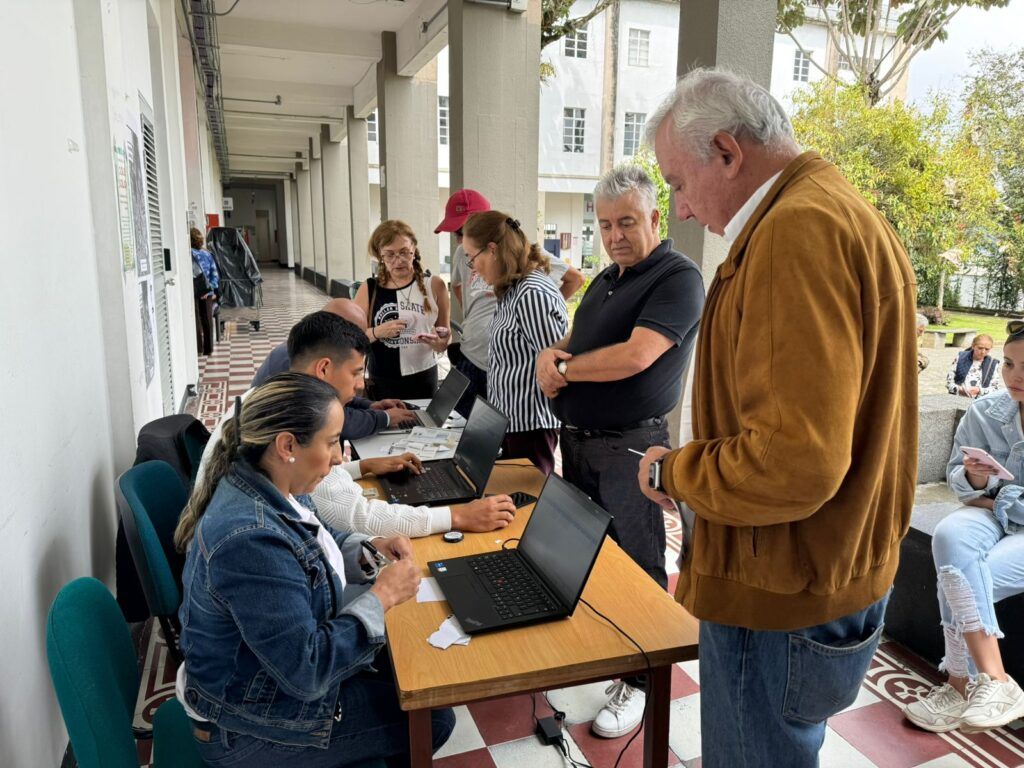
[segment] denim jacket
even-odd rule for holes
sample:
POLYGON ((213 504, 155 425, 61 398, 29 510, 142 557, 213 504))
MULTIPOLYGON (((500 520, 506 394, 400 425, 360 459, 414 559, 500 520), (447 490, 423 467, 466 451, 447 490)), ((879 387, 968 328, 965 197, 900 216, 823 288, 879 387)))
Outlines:
MULTIPOLYGON (((182 626, 181 645, 187 672, 185 702, 197 714, 228 730, 283 744, 327 747, 334 722, 359 713, 339 712, 339 691, 347 678, 368 667, 385 642, 383 608, 375 595, 368 591, 344 605, 341 581, 328 563, 312 527, 300 521, 292 506, 267 479, 244 460, 238 460, 217 488, 189 546, 183 577, 183 600, 179 613, 182 626)), ((365 536, 332 532, 345 559, 345 579, 350 583, 365 583, 367 579, 358 561, 365 536)), ((305 495, 297 500, 312 509, 312 502, 305 495)))
POLYGON ((986 495, 995 498, 993 516, 1008 535, 1024 529, 1024 485, 1018 484, 1024 482, 1024 437, 1018 404, 1007 391, 1001 390, 975 400, 959 423, 946 473, 948 485, 963 503, 986 495), (1014 481, 1003 481, 991 476, 985 488, 975 490, 967 480, 961 450, 962 446, 979 448, 988 452, 1014 475, 1014 481))

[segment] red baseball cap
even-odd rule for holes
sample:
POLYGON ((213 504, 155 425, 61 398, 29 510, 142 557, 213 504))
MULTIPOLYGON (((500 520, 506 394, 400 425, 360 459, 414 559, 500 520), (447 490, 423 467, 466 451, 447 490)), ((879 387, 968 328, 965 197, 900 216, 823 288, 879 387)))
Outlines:
POLYGON ((448 232, 454 232, 462 228, 467 218, 473 213, 491 211, 491 206, 488 200, 480 193, 471 189, 462 189, 451 195, 446 205, 445 217, 435 230, 435 233, 448 232))

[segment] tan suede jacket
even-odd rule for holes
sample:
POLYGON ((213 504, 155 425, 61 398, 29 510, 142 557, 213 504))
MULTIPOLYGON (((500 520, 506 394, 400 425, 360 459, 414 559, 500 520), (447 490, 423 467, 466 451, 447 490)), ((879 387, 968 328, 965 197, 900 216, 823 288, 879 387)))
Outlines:
POLYGON ((733 244, 708 293, 697 350, 693 395, 694 440, 664 458, 664 485, 671 496, 684 501, 697 513, 694 535, 675 595, 697 618, 760 630, 790 630, 822 623, 860 610, 881 598, 891 586, 898 563, 899 545, 909 525, 917 474, 918 400, 915 323, 916 278, 904 249, 888 223, 826 160, 809 151, 789 163, 733 244))

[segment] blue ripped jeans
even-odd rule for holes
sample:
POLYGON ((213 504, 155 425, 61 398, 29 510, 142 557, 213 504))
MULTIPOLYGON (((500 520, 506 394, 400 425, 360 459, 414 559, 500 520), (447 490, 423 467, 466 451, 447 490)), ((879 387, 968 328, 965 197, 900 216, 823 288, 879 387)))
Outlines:
POLYGON ((861 611, 826 623, 794 631, 758 631, 701 621, 699 635, 702 761, 703 768, 816 768, 828 718, 854 702, 880 639, 889 594, 861 611))
POLYGON ((938 597, 947 652, 940 668, 956 678, 977 675, 977 670, 966 648, 962 633, 983 630, 989 635, 1004 637, 998 625, 994 606, 996 602, 1024 591, 1024 533, 1008 534, 988 510, 975 507, 964 507, 941 520, 935 530, 932 541, 933 556, 938 576, 938 597))

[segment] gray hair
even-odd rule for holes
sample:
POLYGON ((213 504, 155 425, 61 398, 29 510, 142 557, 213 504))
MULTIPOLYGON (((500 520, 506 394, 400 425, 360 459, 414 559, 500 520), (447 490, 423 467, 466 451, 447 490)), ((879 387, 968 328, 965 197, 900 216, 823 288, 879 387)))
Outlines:
POLYGON ((642 167, 634 163, 620 165, 605 173, 599 180, 594 189, 594 197, 610 200, 614 200, 632 192, 636 192, 644 203, 646 211, 652 211, 657 208, 657 190, 652 180, 642 167))
POLYGON ((665 119, 671 117, 673 138, 704 162, 711 158, 711 141, 718 132, 726 132, 737 138, 744 137, 769 148, 778 149, 795 147, 792 126, 781 104, 765 89, 748 79, 723 69, 697 68, 679 79, 674 90, 651 115, 645 126, 646 141, 652 146, 658 130, 665 119))
POLYGON ((928 318, 924 315, 920 313, 916 313, 916 327, 921 328, 926 327, 929 323, 928 318))

